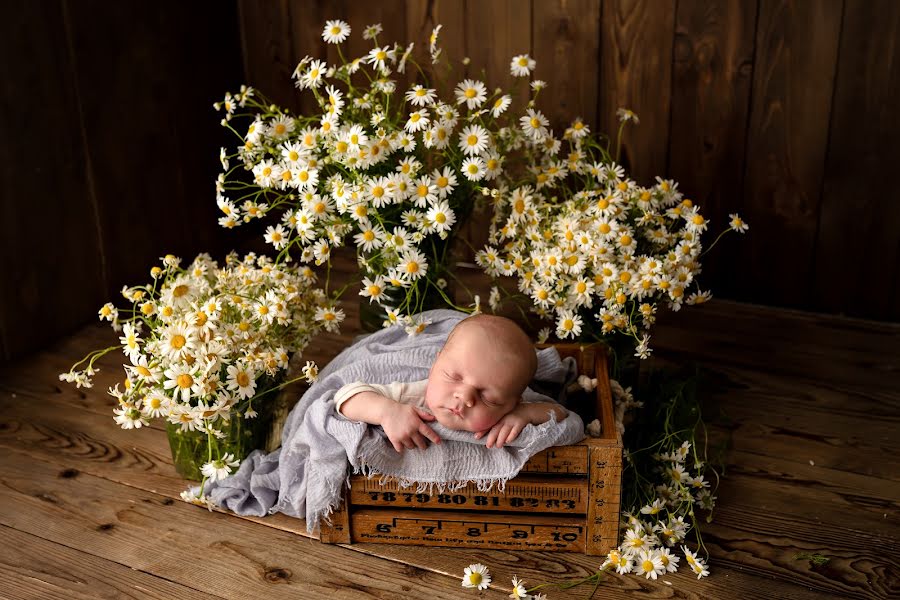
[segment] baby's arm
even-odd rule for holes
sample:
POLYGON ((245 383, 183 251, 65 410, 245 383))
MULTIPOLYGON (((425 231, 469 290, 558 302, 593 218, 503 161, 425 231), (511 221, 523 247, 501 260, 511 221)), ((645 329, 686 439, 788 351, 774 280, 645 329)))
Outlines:
POLYGON ((503 444, 513 441, 519 435, 526 425, 530 424, 539 425, 549 420, 549 414, 552 410, 558 422, 568 415, 567 409, 556 403, 548 402, 540 402, 532 403, 520 402, 513 410, 505 415, 489 430, 475 433, 476 440, 487 434, 486 447, 493 447, 502 448, 503 444))
POLYGON ((425 437, 438 445, 440 438, 425 421, 433 421, 435 417, 412 405, 400 403, 378 393, 370 391, 363 391, 353 395, 342 403, 339 410, 347 418, 383 427, 396 452, 402 452, 404 448, 410 449, 417 447, 423 449, 427 446, 425 437))

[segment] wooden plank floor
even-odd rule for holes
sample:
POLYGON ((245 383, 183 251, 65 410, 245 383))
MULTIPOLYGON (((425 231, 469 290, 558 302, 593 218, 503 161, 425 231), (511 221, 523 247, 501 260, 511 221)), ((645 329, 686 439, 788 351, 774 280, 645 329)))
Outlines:
MULTIPOLYGON (((331 546, 306 537, 304 522, 279 515, 258 520, 209 511, 179 501, 185 483, 174 473, 164 430, 158 425, 136 431, 121 431, 112 420, 113 401, 104 390, 120 377, 122 357, 108 356, 92 390, 76 390, 56 378, 88 349, 115 343, 113 332, 98 323, 42 352, 0 369, 0 543, 0 598, 87 598, 104 597, 165 598, 506 598, 514 573, 531 585, 550 581, 563 582, 592 574, 601 562, 596 558, 567 554, 406 547, 374 544, 331 546), (474 561, 489 565, 496 585, 481 594, 459 587, 464 566, 474 561)), ((656 354, 663 360, 697 361, 716 384, 706 394, 729 417, 725 429, 734 437, 715 521, 703 530, 711 555, 712 577, 699 581, 685 572, 650 581, 632 576, 606 575, 596 597, 771 598, 886 598, 900 595, 900 510, 900 327, 719 301, 678 314, 659 325, 656 354), (797 554, 816 552, 832 558, 825 567, 814 568, 797 554)), ((349 325, 342 336, 328 336, 316 341, 306 356, 325 363, 357 332, 349 325)), ((550 598, 586 598, 589 586, 567 590, 545 589, 550 598)), ((354 306, 347 306, 349 324, 355 322, 354 306)))

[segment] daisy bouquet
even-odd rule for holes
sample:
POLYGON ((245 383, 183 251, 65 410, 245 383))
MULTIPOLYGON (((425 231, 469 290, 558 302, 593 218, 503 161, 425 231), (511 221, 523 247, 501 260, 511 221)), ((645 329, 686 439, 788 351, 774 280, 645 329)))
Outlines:
MULTIPOLYGON (((221 123, 236 135, 239 144, 232 153, 223 148, 220 154, 223 170, 217 181, 217 203, 223 214, 218 223, 229 229, 257 219, 271 219, 263 237, 276 250, 278 263, 297 260, 303 264, 328 267, 333 249, 347 245, 355 247, 361 273, 359 295, 382 308, 386 325, 404 321, 414 333, 426 325, 408 317, 424 309, 445 306, 456 307, 446 291, 449 240, 473 208, 477 189, 501 175, 506 155, 522 136, 504 123, 513 97, 499 89, 491 90, 482 81, 466 79, 453 85, 433 84, 413 56, 414 45, 380 44, 381 25, 368 26, 362 36, 373 45, 365 56, 345 59, 341 48, 352 29, 343 21, 327 21, 321 37, 337 47, 339 65, 305 57, 293 71, 297 89, 314 95, 319 112, 297 116, 267 101, 258 91, 245 87, 214 105, 225 113, 221 123), (397 79, 414 81, 406 90, 398 87, 397 79)), ((433 63, 440 61, 439 26, 432 32, 429 50, 433 63)), ((346 288, 331 290, 325 286, 334 307, 346 288)), ((521 71, 528 73, 534 62, 523 54, 521 71)), ((333 308, 339 322, 344 312, 333 308)))
MULTIPOLYGON (((616 162, 608 141, 593 135, 579 118, 556 140, 539 111, 531 110, 521 121, 519 137, 524 136, 525 169, 506 173, 492 189, 484 191, 493 198, 494 208, 488 245, 477 253, 476 261, 491 277, 516 277, 519 291, 508 295, 524 299, 531 312, 554 324, 541 332, 542 343, 552 334, 561 339, 609 342, 611 337, 628 340, 636 356, 646 359, 650 354, 650 331, 661 305, 673 311, 710 300, 711 292, 701 289, 697 280, 704 252, 701 237, 710 225, 697 206, 679 191, 677 183, 657 177, 653 185, 643 186, 628 177, 623 167, 616 162)), ((631 111, 619 109, 620 126, 614 154, 618 155, 623 125, 638 118, 631 111)), ((749 227, 734 213, 728 230, 744 233, 749 227)), ((491 307, 497 309, 502 301, 500 286, 493 287, 490 298, 491 307)))
MULTIPOLYGON (((123 390, 118 383, 107 391, 118 401, 113 418, 123 429, 139 429, 155 417, 167 421, 171 440, 185 436, 199 440, 205 455, 197 466, 182 473, 204 481, 225 478, 251 448, 234 451, 229 436, 247 437, 242 428, 246 420, 255 419, 267 406, 273 392, 290 382, 283 382, 292 354, 301 352, 321 328, 326 295, 314 286, 314 275, 301 268, 277 265, 266 257, 249 254, 242 259, 231 252, 222 268, 206 254, 199 255, 184 269, 180 258, 167 254, 160 265, 152 267, 150 284, 123 288, 121 292, 128 304, 122 309, 109 302, 99 310, 99 319, 109 321, 120 334, 120 344, 94 351, 59 377, 80 387, 91 387, 97 359, 120 348, 127 359, 123 390)), ((309 362, 303 370, 306 377, 315 378, 316 366, 309 362)))

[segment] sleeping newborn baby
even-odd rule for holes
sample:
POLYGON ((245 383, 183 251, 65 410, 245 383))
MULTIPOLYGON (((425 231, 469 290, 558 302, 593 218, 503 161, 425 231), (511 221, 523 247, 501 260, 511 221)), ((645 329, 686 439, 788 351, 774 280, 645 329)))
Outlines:
POLYGON ((432 365, 427 379, 414 382, 399 382, 383 385, 355 382, 343 386, 334 397, 336 411, 349 419, 382 426, 396 451, 426 447, 426 439, 438 444, 441 439, 427 423, 433 420, 450 429, 474 432, 476 440, 486 436, 486 446, 499 448, 516 438, 526 425, 546 423, 552 410, 558 420, 564 419, 568 412, 561 405, 550 402, 522 403, 522 394, 534 375, 537 363, 534 347, 526 334, 512 321, 502 317, 480 314, 462 320, 454 327, 432 365))

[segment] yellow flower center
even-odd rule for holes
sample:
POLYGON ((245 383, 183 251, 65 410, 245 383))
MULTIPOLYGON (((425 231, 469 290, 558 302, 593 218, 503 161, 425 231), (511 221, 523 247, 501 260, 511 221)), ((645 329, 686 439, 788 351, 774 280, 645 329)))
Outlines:
POLYGON ((341 28, 337 26, 333 26, 330 31, 332 35, 337 35, 341 32, 341 28))
POLYGON ((384 51, 380 51, 376 53, 376 60, 381 61, 385 60, 387 57, 387 53, 384 51))
POLYGON ((330 312, 326 312, 323 318, 324 318, 325 321, 332 321, 336 319, 336 315, 334 313, 330 312))
POLYGON ((369 286, 368 286, 367 290, 371 296, 376 297, 380 295, 382 290, 383 289, 379 286, 374 284, 369 286))
POLYGON ((417 273, 419 270, 419 264, 416 262, 412 261, 407 264, 406 269, 407 273, 414 274, 412 273, 417 273))
POLYGON ((179 334, 177 334, 172 337, 171 342, 171 346, 176 349, 181 349, 186 343, 185 337, 179 334))
POLYGON ((415 91, 415 96, 420 97, 426 96, 427 92, 424 88, 420 88, 415 91))
POLYGON ((149 377, 151 376, 151 372, 148 368, 139 365, 135 367, 135 369, 141 376, 145 377, 149 377))
POLYGON ((382 198, 385 193, 385 191, 383 187, 379 186, 375 186, 372 191, 372 195, 376 198, 382 198))
POLYGON ((445 214, 441 212, 435 215, 435 221, 442 224, 446 222, 447 219, 445 214))
POLYGON ((492 171, 498 168, 499 164, 499 162, 495 159, 489 159, 486 164, 487 168, 487 169, 492 171))
POLYGON ((469 88, 465 90, 465 97, 468 99, 474 98, 477 94, 477 90, 474 88, 469 88))
POLYGON ((581 294, 586 292, 587 288, 586 282, 580 281, 576 284, 576 289, 577 293, 581 294))
MULTIPOLYGON (((286 126, 282 123, 278 123, 275 127, 275 134, 280 135, 284 134, 286 130, 286 126)), ((314 72, 317 73, 317 71, 314 72)))
POLYGON ((168 317, 172 316, 174 313, 174 309, 170 306, 165 306, 162 310, 162 315, 168 317))
POLYGON ((298 178, 303 182, 307 182, 309 179, 309 175, 308 171, 304 170, 298 174, 298 178))
POLYGON ((620 273, 619 278, 622 283, 628 283, 631 279, 631 273, 628 271, 622 271, 624 272, 620 273))
POLYGON ((655 567, 653 562, 649 560, 645 560, 642 564, 642 569, 643 567, 644 572, 649 572, 653 571, 655 567))
POLYGON ((473 163, 469 165, 467 169, 469 173, 474 175, 474 174, 478 173, 478 165, 473 163))
POLYGON ((473 134, 470 134, 467 138, 466 143, 470 146, 475 146, 478 142, 478 136, 473 134))
POLYGON ((429 189, 427 185, 422 184, 418 186, 417 190, 417 194, 420 198, 424 198, 427 197, 428 193, 428 189, 429 189))
POLYGON ((245 321, 243 321, 238 325, 238 329, 243 332, 249 331, 250 327, 249 323, 245 321))
POLYGON ((141 312, 145 315, 149 316, 150 315, 154 312, 154 305, 150 302, 146 302, 148 303, 144 303, 141 307, 141 312))
POLYGON ((530 120, 530 124, 532 128, 536 129, 539 128, 540 124, 540 120, 536 117, 532 117, 530 120))
POLYGON ((540 289, 542 290, 538 290, 537 295, 538 299, 542 300, 546 300, 547 299, 549 295, 546 290, 540 289))
POLYGON ((566 318, 563 322, 562 327, 567 331, 571 331, 574 327, 574 323, 572 319, 571 319, 566 318))
POLYGON ((528 65, 528 63, 527 59, 523 57, 524 58, 520 58, 518 62, 520 67, 521 66, 524 67, 528 65))
POLYGON ((495 101, 494 106, 495 109, 500 107, 503 103, 504 98, 502 96, 495 101))
POLYGON ((269 312, 269 308, 265 305, 260 305, 259 308, 259 313, 262 315, 267 315, 269 312))
POLYGON ((617 189, 624 192, 628 189, 628 185, 624 182, 620 182, 617 186, 616 185, 617 189))
POLYGON ((182 284, 177 286, 173 290, 173 297, 177 298, 185 295, 188 291, 188 286, 182 284))
POLYGON ((481 584, 483 578, 481 574, 477 572, 472 572, 469 576, 469 581, 471 585, 477 586, 481 584))
POLYGON ((702 216, 698 214, 699 215, 694 215, 692 219, 693 224, 698 225, 702 225, 705 221, 705 220, 702 216))
POLYGON ((236 381, 240 387, 245 387, 249 384, 250 380, 248 374, 244 371, 239 371, 236 376, 236 381))
POLYGON ((440 176, 437 180, 437 185, 442 188, 448 186, 449 182, 448 178, 443 176, 440 176))
POLYGON ((418 122, 419 121, 421 117, 420 113, 417 112, 410 115, 410 119, 409 120, 414 123, 418 122))
POLYGON ((621 236, 620 240, 620 244, 623 246, 627 246, 631 244, 632 243, 632 239, 628 234, 621 236))
POLYGON ((195 315, 195 322, 196 326, 202 326, 206 324, 208 319, 206 314, 202 311, 198 311, 195 315))
POLYGON ((598 227, 598 229, 601 233, 606 234, 610 232, 611 228, 609 224, 607 223, 601 223, 598 227))
POLYGON ((187 389, 191 387, 194 383, 193 379, 190 374, 185 374, 177 375, 176 381, 178 386, 182 389, 187 389))

